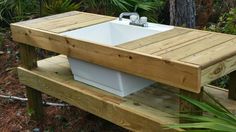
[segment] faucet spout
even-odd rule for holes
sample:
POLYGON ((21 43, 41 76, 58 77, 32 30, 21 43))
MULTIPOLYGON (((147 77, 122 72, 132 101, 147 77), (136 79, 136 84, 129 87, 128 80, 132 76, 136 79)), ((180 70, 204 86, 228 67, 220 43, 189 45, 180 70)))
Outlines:
POLYGON ((147 17, 144 16, 140 18, 138 13, 134 12, 124 12, 120 14, 119 17, 119 21, 122 21, 122 18, 125 16, 129 16, 130 18, 130 23, 128 24, 132 25, 146 27, 148 27, 147 17))
POLYGON ((119 17, 119 21, 121 21, 124 16, 129 16, 134 15, 138 17, 139 20, 139 14, 136 12, 124 12, 120 14, 119 17))

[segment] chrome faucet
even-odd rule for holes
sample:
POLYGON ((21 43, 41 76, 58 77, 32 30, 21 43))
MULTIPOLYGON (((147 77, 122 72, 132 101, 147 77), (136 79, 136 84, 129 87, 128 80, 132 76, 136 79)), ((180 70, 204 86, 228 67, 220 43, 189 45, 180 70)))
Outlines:
POLYGON ((147 19, 147 17, 142 17, 140 18, 138 13, 134 12, 124 12, 120 14, 119 17, 119 21, 122 21, 122 18, 125 16, 129 16, 130 18, 130 22, 131 20, 130 25, 132 25, 146 27, 148 26, 147 19))
POLYGON ((121 21, 124 16, 126 16, 130 17, 132 15, 138 16, 136 17, 139 18, 139 14, 135 12, 124 12, 120 14, 119 17, 119 21, 121 21))

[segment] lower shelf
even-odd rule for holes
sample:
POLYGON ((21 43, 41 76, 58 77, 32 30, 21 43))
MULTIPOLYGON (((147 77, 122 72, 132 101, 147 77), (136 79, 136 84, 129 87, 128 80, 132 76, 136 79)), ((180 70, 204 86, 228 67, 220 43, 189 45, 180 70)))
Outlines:
MULTIPOLYGON (((34 69, 30 71, 20 67, 18 67, 18 75, 21 83, 25 84, 46 94, 53 96, 66 102, 114 123, 130 130, 137 131, 183 131, 179 129, 173 130, 163 129, 163 125, 168 124, 177 123, 179 119, 171 118, 172 114, 178 112, 179 106, 178 101, 178 97, 175 96, 173 89, 169 89, 167 85, 156 84, 148 87, 142 90, 123 98, 98 89, 80 82, 74 81, 69 66, 66 56, 60 55, 58 56, 49 58, 44 60, 38 61, 38 68, 34 69)), ((206 90, 218 99, 228 108, 233 111, 236 111, 236 102, 227 99, 227 91, 210 86, 206 86, 205 89, 206 90)))

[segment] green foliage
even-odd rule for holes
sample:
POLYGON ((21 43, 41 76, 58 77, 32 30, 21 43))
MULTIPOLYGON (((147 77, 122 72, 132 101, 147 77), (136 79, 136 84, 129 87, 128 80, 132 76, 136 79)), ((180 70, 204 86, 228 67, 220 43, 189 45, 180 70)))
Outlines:
POLYGON ((227 85, 230 78, 227 74, 226 76, 224 76, 212 82, 211 81, 211 85, 217 86, 221 88, 227 88, 227 85))
POLYGON ((75 3, 71 1, 73 0, 44 0, 43 2, 43 6, 42 13, 43 15, 47 15, 61 13, 70 11, 77 10, 80 8, 80 3, 75 3))
POLYGON ((207 28, 209 29, 207 30, 213 31, 225 33, 232 34, 236 35, 236 8, 234 8, 229 11, 231 12, 225 13, 219 18, 219 20, 217 24, 213 24, 207 28))
MULTIPOLYGON (((84 11, 86 11, 108 15, 118 16, 121 12, 129 11, 130 12, 137 12, 141 15, 147 16, 151 21, 157 22, 158 15, 159 15, 164 6, 166 0, 77 0, 80 2, 74 2, 71 0, 41 0, 43 1, 42 8, 41 10, 43 15, 47 15, 60 13, 75 10, 81 9, 84 11)), ((0 21, 1 27, 7 26, 10 24, 9 23, 22 20, 27 19, 33 15, 39 15, 39 7, 40 5, 38 0, 0 0, 0 21)))
POLYGON ((9 24, 11 19, 13 18, 14 7, 15 9, 16 5, 17 4, 13 1, 15 0, 0 0, 0 21, 1 27, 7 25, 5 24, 9 24))
POLYGON ((8 26, 10 22, 19 21, 25 19, 27 19, 29 16, 30 15, 35 13, 37 8, 37 0, 0 0, 0 21, 1 27, 8 26))
POLYGON ((146 16, 152 21, 156 22, 159 14, 163 8, 165 3, 165 0, 82 0, 81 2, 83 9, 88 11, 91 12, 97 13, 114 16, 118 16, 121 12, 127 12, 125 11, 132 12, 137 12, 141 15, 146 16))
POLYGON ((232 113, 229 111, 217 101, 210 95, 209 96, 213 102, 201 102, 184 96, 180 96, 181 98, 198 107, 206 113, 206 115, 202 116, 193 115, 187 114, 180 114, 179 117, 184 118, 189 121, 194 123, 190 123, 176 124, 168 125, 169 128, 180 128, 187 129, 190 131, 206 132, 210 131, 219 132, 235 132, 236 130, 236 116, 232 113))
POLYGON ((222 24, 224 27, 222 29, 224 33, 227 33, 236 35, 236 8, 232 9, 229 13, 224 14, 220 19, 221 26, 222 24))

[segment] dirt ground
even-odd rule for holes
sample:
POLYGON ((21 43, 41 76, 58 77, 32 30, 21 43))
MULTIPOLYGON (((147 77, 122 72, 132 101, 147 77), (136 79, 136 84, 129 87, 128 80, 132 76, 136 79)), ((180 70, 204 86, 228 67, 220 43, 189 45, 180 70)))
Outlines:
MULTIPOLYGON (((112 131, 121 132, 128 131, 109 122, 95 116, 72 106, 62 107, 48 106, 44 106, 45 114, 44 118, 41 122, 37 122, 30 120, 26 108, 27 107, 26 102, 12 100, 0 98, 0 132, 8 132, 29 131, 40 132, 38 131, 59 132, 63 131, 70 132, 103 132, 107 132, 112 131)), ((20 97, 25 97, 25 86, 21 85, 18 80, 16 71, 16 67, 20 64, 19 57, 18 47, 16 43, 12 42, 10 36, 10 32, 6 30, 6 34, 0 34, 3 38, 2 41, 0 37, 0 95, 12 95, 20 97)), ((43 94, 43 98, 45 101, 56 102, 61 102, 61 101, 43 94)))

